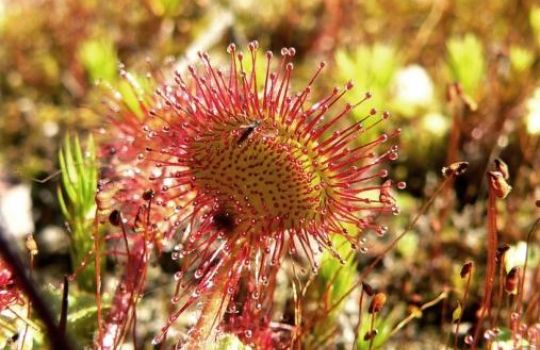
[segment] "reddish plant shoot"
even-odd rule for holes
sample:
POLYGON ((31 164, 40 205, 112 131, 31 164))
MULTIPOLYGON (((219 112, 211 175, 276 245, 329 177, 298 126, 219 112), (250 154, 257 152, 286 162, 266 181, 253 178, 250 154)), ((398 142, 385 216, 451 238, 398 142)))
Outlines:
POLYGON ((6 265, 1 259, 0 262, 0 311, 2 311, 17 303, 22 303, 23 299, 22 293, 20 291, 17 287, 13 278, 11 270, 6 265))

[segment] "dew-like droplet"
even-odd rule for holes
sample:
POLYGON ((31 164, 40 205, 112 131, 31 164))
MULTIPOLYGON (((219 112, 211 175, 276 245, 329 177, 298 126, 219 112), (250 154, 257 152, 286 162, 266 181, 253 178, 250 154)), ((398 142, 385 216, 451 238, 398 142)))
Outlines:
POLYGON ((377 234, 380 236, 382 236, 387 233, 388 229, 388 227, 386 226, 378 226, 376 230, 377 234))
POLYGON ((179 280, 183 278, 183 272, 181 271, 177 271, 174 275, 174 279, 177 280, 179 280))
POLYGON ((495 338, 495 335, 492 330, 489 329, 485 331, 483 335, 485 339, 489 341, 495 338))
POLYGON ((159 333, 161 334, 156 335, 152 340, 152 342, 151 340, 152 345, 156 345, 160 344, 163 340, 163 334, 159 333))

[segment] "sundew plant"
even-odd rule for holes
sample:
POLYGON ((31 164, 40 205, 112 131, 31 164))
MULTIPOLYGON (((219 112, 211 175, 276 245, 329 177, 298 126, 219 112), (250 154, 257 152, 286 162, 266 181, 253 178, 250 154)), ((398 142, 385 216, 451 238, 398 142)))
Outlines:
POLYGON ((97 0, 0 0, 0 349, 48 349, 219 349, 356 349, 538 349, 540 345, 540 107, 540 7, 529 1, 353 1, 331 0, 257 1, 97 0))
POLYGON ((122 337, 135 306, 137 290, 144 287, 144 278, 152 250, 159 254, 167 239, 176 242, 171 258, 179 261, 172 310, 166 323, 154 339, 154 343, 164 342, 168 332, 178 318, 198 302, 202 306, 194 327, 188 331, 187 348, 214 338, 216 326, 248 342, 271 348, 278 347, 272 334, 271 314, 277 274, 284 259, 300 259, 315 274, 319 266, 318 254, 326 249, 338 260, 344 263, 331 238, 336 235, 342 236, 354 248, 359 247, 362 231, 385 229, 376 222, 377 217, 398 211, 392 192, 392 181, 387 179, 388 171, 380 165, 397 158, 397 146, 380 151, 378 146, 399 133, 384 134, 373 140, 360 141, 362 133, 388 118, 388 112, 378 115, 374 109, 360 121, 340 129, 338 123, 356 106, 369 99, 370 93, 356 103, 339 104, 354 84, 350 81, 315 102, 310 102, 312 86, 326 64, 321 63, 305 88, 298 92, 292 91, 294 48, 283 48, 278 62, 272 67, 273 52, 267 51, 263 78, 256 74, 258 42, 250 42, 247 57, 232 44, 228 48, 230 63, 226 70, 214 67, 207 54, 200 53, 200 66, 189 65, 185 76, 175 71, 174 83, 158 85, 154 96, 143 97, 140 107, 145 115, 140 119, 126 106, 111 105, 112 131, 117 137, 104 147, 104 155, 110 167, 101 178, 97 200, 101 215, 108 215, 111 226, 122 226, 110 235, 124 239, 128 267, 113 299, 111 312, 103 326, 101 342, 105 348, 122 337), (223 319, 229 305, 240 305, 239 310, 223 319), (243 71, 244 59, 251 60, 252 71, 243 71))

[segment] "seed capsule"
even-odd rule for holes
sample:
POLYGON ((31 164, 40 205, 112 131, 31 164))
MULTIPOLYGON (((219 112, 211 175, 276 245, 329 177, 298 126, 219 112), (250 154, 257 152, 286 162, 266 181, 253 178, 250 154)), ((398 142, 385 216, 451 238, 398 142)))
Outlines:
POLYGON ((508 180, 509 178, 509 172, 507 164, 500 159, 498 158, 497 157, 494 161, 494 166, 495 170, 499 171, 503 176, 505 180, 508 180))
POLYGON ((505 291, 509 294, 516 295, 518 292, 518 288, 519 282, 521 278, 521 268, 518 266, 514 266, 507 275, 506 277, 505 284, 505 291))
POLYGON ((385 293, 379 292, 372 298, 368 311, 371 315, 372 314, 380 312, 386 302, 387 298, 388 297, 384 294, 385 293))
POLYGON ((365 333, 364 338, 365 342, 366 341, 373 339, 378 333, 377 329, 373 329, 365 333))
POLYGON ((469 261, 470 262, 465 263, 462 268, 460 272, 460 277, 463 278, 464 278, 470 274, 473 268, 473 262, 469 261))
POLYGON ((494 192, 497 197, 503 199, 507 197, 510 192, 512 188, 507 182, 502 173, 498 171, 488 171, 488 176, 490 187, 494 192))

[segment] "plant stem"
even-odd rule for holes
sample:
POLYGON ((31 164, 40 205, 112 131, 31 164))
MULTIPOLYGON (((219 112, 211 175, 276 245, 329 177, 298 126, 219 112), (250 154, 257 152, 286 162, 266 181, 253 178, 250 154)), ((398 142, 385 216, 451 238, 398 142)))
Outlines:
POLYGON ((468 273, 465 289, 462 301, 461 302, 461 312, 456 324, 455 334, 454 345, 454 350, 456 350, 458 346, 458 344, 459 330, 463 312, 464 312, 465 306, 467 299, 471 281, 473 271, 472 271, 468 273))
POLYGON ((488 243, 488 252, 485 285, 485 293, 481 308, 481 313, 477 324, 471 349, 476 349, 476 347, 484 319, 491 307, 491 300, 492 292, 496 271, 496 260, 497 238, 497 216, 496 199, 497 197, 492 187, 490 185, 488 201, 488 223, 487 227, 488 243))

